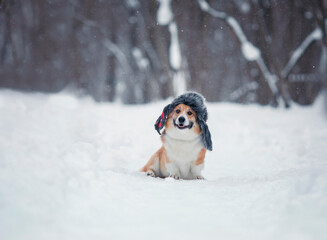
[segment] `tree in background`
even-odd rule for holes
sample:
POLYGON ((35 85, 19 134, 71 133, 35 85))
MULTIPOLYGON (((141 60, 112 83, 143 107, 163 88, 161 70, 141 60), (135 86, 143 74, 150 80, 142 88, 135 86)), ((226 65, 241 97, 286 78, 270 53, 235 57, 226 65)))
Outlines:
POLYGON ((66 88, 90 95, 97 101, 120 101, 124 103, 143 103, 176 95, 186 90, 195 90, 201 92, 210 101, 228 101, 244 103, 256 102, 276 106, 282 102, 286 107, 290 106, 292 101, 305 105, 313 102, 326 81, 326 0, 302 1, 260 0, 207 1, 201 0, 184 1, 172 0, 112 0, 108 1, 94 0, 55 0, 0 0, 0 86, 28 91, 56 92, 66 88))
POLYGON ((307 5, 309 3, 312 9, 311 10, 314 16, 317 23, 323 34, 323 37, 321 43, 322 47, 321 48, 321 54, 320 59, 319 72, 322 77, 323 87, 324 87, 325 109, 327 113, 327 1, 325 0, 315 0, 311 1, 308 1, 307 5))

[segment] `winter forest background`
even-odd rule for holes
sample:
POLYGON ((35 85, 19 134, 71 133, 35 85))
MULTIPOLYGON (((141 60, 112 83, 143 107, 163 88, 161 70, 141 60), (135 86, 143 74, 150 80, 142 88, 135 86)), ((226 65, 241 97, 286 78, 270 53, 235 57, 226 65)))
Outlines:
POLYGON ((54 92, 69 89, 81 94, 91 95, 96 101, 118 101, 129 104, 134 103, 146 103, 176 95, 186 90, 194 90, 200 92, 210 101, 228 101, 244 103, 256 102, 264 104, 288 106, 293 102, 305 105, 313 103, 319 93, 326 85, 327 47, 327 0, 295 0, 291 1, 271 0, 233 0, 229 1, 179 0, 80 0, 0 0, 0 87, 31 91, 54 92))

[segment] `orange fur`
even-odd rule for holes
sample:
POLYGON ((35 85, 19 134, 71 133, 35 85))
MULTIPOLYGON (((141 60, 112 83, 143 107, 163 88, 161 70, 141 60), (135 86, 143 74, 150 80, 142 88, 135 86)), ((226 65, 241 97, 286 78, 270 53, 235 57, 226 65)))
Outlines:
POLYGON ((204 148, 203 147, 198 155, 198 157, 195 163, 196 167, 197 166, 204 163, 205 156, 206 152, 206 149, 204 148))
POLYGON ((154 173, 154 169, 155 161, 159 161, 160 171, 163 172, 166 170, 165 164, 166 166, 166 164, 171 162, 168 156, 167 155, 166 150, 163 145, 150 159, 146 164, 140 171, 143 172, 150 172, 154 173))
POLYGON ((144 167, 139 171, 143 172, 147 172, 151 170, 152 172, 153 170, 152 171, 153 167, 153 166, 157 157, 157 152, 152 156, 151 157, 144 167))

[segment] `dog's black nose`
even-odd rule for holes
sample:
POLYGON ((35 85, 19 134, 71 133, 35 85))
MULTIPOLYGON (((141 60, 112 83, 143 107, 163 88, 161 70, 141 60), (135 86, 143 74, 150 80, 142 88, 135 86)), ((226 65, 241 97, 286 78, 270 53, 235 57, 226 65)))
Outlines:
POLYGON ((179 121, 180 123, 184 123, 185 121, 185 119, 182 115, 180 118, 179 116, 179 121))

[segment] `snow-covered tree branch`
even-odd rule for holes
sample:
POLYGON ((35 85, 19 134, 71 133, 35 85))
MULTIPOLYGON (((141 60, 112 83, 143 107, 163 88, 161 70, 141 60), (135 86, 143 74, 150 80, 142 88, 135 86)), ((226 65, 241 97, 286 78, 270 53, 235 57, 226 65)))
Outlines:
MULTIPOLYGON (((289 106, 288 98, 289 98, 285 88, 285 80, 293 68, 297 63, 309 46, 315 41, 322 40, 323 36, 323 31, 319 28, 317 28, 310 33, 303 41, 298 48, 296 48, 288 62, 285 67, 280 70, 279 72, 275 65, 273 68, 276 73, 271 73, 267 65, 262 56, 261 51, 258 47, 254 46, 248 39, 245 34, 241 26, 235 18, 222 11, 218 11, 213 8, 204 0, 197 0, 198 3, 202 11, 206 12, 215 18, 223 20, 229 27, 235 35, 240 45, 240 48, 243 56, 246 60, 255 62, 262 74, 262 75, 268 84, 273 97, 277 97, 282 96, 285 103, 285 106, 289 106)), ((240 92, 237 90, 233 92, 233 96, 234 94, 240 92)), ((272 59, 278 59, 277 55, 272 59)), ((277 53, 271 52, 270 54, 273 55, 277 53)), ((270 62, 274 62, 274 60, 270 60, 270 62)))
POLYGON ((125 103, 143 103, 165 98, 190 90, 201 92, 210 101, 256 102, 264 105, 284 102, 286 107, 291 101, 306 105, 313 103, 323 86, 327 86, 326 74, 327 50, 327 23, 327 0, 269 1, 214 1, 198 0, 188 1, 166 0, 120 0, 102 1, 86 0, 82 1, 70 0, 57 4, 50 0, 21 1, 0 0, 0 87, 33 91, 57 92, 68 87, 76 92, 90 95, 97 101, 119 101, 125 103))
POLYGON ((256 62, 256 63, 260 70, 264 78, 268 84, 271 92, 274 97, 278 94, 277 77, 270 72, 263 59, 261 55, 261 51, 250 42, 247 38, 240 25, 234 17, 230 16, 224 12, 221 12, 214 9, 204 0, 197 0, 200 6, 201 10, 202 10, 208 13, 212 16, 220 19, 226 22, 232 30, 240 44, 241 51, 245 59, 256 62))
POLYGON ((185 74, 181 68, 182 64, 182 55, 178 35, 178 28, 176 23, 174 20, 174 16, 171 7, 171 0, 159 0, 159 7, 157 13, 157 21, 159 25, 164 26, 168 26, 170 36, 169 57, 169 62, 171 67, 173 71, 173 77, 172 81, 173 91, 176 96, 181 94, 187 90, 186 85, 185 74))
POLYGON ((289 75, 290 72, 297 62, 303 55, 304 53, 311 44, 313 42, 319 40, 321 40, 323 36, 322 31, 320 28, 317 28, 311 32, 304 40, 300 45, 299 47, 295 49, 290 59, 287 64, 284 68, 281 73, 282 77, 285 78, 289 75))

